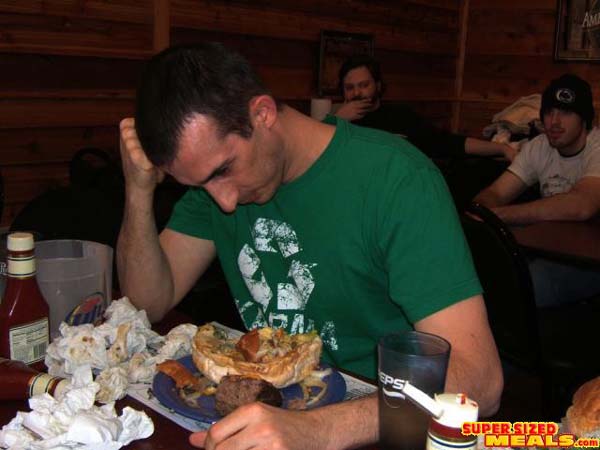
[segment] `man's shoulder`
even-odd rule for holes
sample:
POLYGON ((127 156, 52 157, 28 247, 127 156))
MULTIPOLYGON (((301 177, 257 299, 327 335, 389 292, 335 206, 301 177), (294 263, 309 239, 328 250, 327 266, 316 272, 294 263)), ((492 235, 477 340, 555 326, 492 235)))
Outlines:
POLYGON ((532 139, 527 142, 523 144, 523 149, 532 148, 542 148, 546 147, 550 148, 550 145, 547 137, 545 133, 541 133, 532 139))
POLYGON ((412 144, 402 136, 378 129, 358 126, 348 122, 347 135, 348 142, 352 148, 366 156, 376 158, 381 157, 402 160, 410 160, 416 163, 427 162, 430 160, 412 144))
POLYGON ((546 134, 543 133, 523 144, 517 158, 523 159, 526 157, 529 159, 547 159, 554 151, 549 142, 546 134))
POLYGON ((596 153, 596 152, 600 153, 600 131, 597 127, 593 127, 588 133, 587 139, 587 143, 585 144, 589 145, 592 150, 596 153))
POLYGON ((338 129, 337 149, 334 154, 338 155, 336 164, 343 170, 351 170, 356 178, 362 178, 373 185, 381 186, 407 179, 415 174, 420 172, 424 177, 426 172, 431 172, 430 176, 437 176, 437 169, 430 159, 403 138, 381 130, 368 128, 354 125, 345 121, 338 121, 338 129))

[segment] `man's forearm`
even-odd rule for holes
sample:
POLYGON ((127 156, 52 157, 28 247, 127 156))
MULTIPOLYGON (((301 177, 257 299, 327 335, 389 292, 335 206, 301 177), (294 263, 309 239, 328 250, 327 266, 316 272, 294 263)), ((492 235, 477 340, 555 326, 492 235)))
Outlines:
POLYGON ((488 208, 493 208, 505 204, 498 195, 495 194, 494 191, 489 188, 486 188, 474 197, 473 201, 479 203, 484 206, 488 208))
POLYGON ((577 197, 567 193, 565 194, 560 194, 525 203, 493 207, 491 208, 498 217, 508 224, 528 224, 543 221, 557 221, 561 220, 568 221, 582 221, 590 219, 590 214, 586 205, 578 201, 577 197))
POLYGON ((169 266, 160 245, 154 219, 152 194, 129 192, 126 197, 125 211, 117 245, 117 265, 121 290, 123 295, 127 295, 136 307, 147 311, 149 319, 154 322, 161 319, 170 308, 173 295, 173 282, 169 266))
POLYGON ((489 156, 505 156, 506 152, 506 144, 505 144, 468 137, 465 141, 465 153, 470 155, 489 156))
POLYGON ((336 404, 313 410, 319 425, 317 429, 326 434, 321 442, 329 442, 323 449, 332 450, 358 448, 377 442, 379 438, 378 402, 376 393, 363 398, 336 404))

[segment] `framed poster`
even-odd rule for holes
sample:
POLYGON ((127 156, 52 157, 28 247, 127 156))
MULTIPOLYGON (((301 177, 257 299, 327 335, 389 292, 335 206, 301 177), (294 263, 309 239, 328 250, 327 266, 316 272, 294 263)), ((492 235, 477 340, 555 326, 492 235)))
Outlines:
POLYGON ((373 56, 373 36, 369 34, 348 33, 344 32, 322 30, 320 40, 320 51, 318 81, 318 96, 331 96, 339 94, 338 83, 338 72, 343 62, 349 57, 358 54, 365 54, 373 56))
POLYGON ((554 55, 556 60, 594 61, 600 60, 600 0, 558 0, 556 22, 555 50, 554 55))

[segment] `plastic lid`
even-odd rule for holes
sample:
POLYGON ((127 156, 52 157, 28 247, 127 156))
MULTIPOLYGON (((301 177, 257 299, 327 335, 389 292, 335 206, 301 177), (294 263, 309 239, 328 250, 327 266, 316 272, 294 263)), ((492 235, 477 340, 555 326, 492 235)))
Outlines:
POLYGON ((7 241, 7 249, 10 251, 31 251, 34 247, 34 239, 32 233, 22 232, 17 232, 9 234, 7 241))
POLYGON ((435 397, 436 401, 443 407, 443 413, 436 421, 441 424, 453 428, 461 428, 464 422, 475 422, 478 418, 478 405, 475 401, 470 399, 464 394, 442 393, 444 394, 436 394, 435 397))

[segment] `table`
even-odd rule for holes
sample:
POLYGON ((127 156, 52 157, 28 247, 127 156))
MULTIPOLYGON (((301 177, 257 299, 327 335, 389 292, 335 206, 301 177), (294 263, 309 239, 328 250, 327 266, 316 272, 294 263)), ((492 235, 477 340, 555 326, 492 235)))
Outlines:
MULTIPOLYGON (((155 429, 153 435, 146 439, 133 441, 127 448, 133 450, 151 450, 192 449, 196 448, 189 444, 188 439, 190 432, 145 405, 130 397, 126 397, 116 403, 117 412, 120 414, 122 407, 129 406, 137 410, 143 410, 152 419, 155 429)), ((29 411, 27 401, 0 401, 0 428, 11 420, 15 415, 17 411, 29 411)), ((160 323, 154 325, 153 327, 159 334, 166 334, 171 328, 182 323, 190 322, 190 318, 184 314, 173 309, 160 323)), ((373 445, 362 450, 378 450, 373 445)))
POLYGON ((592 220, 594 221, 578 222, 546 221, 524 226, 512 226, 511 230, 518 244, 531 252, 547 257, 571 263, 600 267, 600 220, 592 220))

